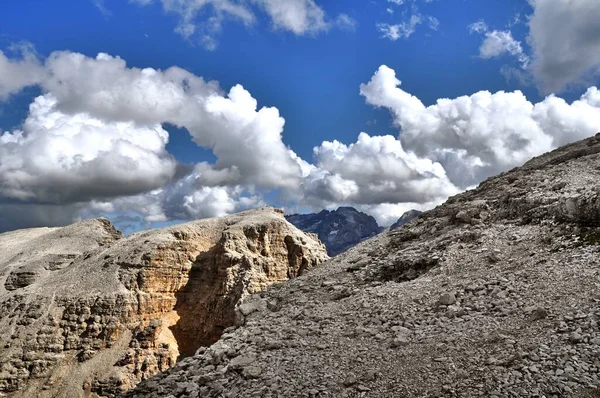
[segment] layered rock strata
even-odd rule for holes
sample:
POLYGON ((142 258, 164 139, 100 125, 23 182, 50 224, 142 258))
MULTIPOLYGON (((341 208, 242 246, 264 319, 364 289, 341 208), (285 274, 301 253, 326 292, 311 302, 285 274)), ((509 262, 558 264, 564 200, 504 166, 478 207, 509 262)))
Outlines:
POLYGON ((316 237, 302 232, 287 222, 280 211, 264 208, 221 218, 197 221, 168 228, 137 233, 125 238, 105 219, 88 220, 62 228, 39 228, 0 234, 0 396, 19 397, 66 397, 113 396, 134 386, 140 381, 173 366, 178 359, 193 354, 198 348, 215 343, 226 329, 236 323, 236 307, 241 299, 275 284, 297 276, 327 259, 325 248, 316 237))

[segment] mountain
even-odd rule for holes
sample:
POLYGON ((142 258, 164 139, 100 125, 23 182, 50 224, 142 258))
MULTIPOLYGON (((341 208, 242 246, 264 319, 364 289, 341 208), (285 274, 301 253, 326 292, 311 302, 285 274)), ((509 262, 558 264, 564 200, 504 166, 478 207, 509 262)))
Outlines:
POLYGON ((334 256, 341 253, 360 242, 366 239, 374 236, 382 231, 374 218, 351 207, 341 207, 334 211, 330 211, 324 210, 318 213, 289 215, 285 218, 298 228, 306 232, 315 233, 325 245, 330 256, 334 256))
POLYGON ((411 221, 417 217, 422 214, 422 212, 414 209, 404 213, 395 223, 391 225, 389 230, 392 231, 402 226, 411 221))
POLYGON ((328 258, 324 246, 312 235, 304 233, 287 222, 280 211, 265 208, 214 219, 200 220, 167 228, 136 233, 125 238, 105 219, 88 220, 60 228, 36 228, 0 234, 0 397, 67 397, 114 396, 139 382, 174 365, 179 358, 191 355, 200 347, 214 343, 224 331, 238 320, 235 309, 242 298, 272 285, 302 274, 328 258))
POLYGON ((596 397, 600 395, 600 185, 600 134, 533 159, 525 165, 484 181, 478 188, 455 196, 403 227, 369 239, 298 278, 247 298, 239 308, 239 322, 209 348, 203 348, 171 369, 137 386, 127 397, 160 397, 171 394, 176 397, 528 397, 596 397))

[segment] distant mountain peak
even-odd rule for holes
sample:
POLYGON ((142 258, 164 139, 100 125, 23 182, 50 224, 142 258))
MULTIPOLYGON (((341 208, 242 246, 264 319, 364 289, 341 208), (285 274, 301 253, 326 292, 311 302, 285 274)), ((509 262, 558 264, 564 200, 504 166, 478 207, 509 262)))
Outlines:
POLYGON ((390 231, 401 227, 407 223, 418 217, 418 216, 422 214, 422 211, 421 211, 413 209, 404 213, 395 223, 390 226, 390 231))
POLYGON ((324 210, 318 213, 302 214, 297 214, 286 216, 287 220, 298 228, 306 232, 316 233, 321 241, 324 243, 330 256, 334 256, 344 251, 366 239, 375 236, 383 230, 372 216, 359 211, 352 207, 344 206, 332 211, 324 210))

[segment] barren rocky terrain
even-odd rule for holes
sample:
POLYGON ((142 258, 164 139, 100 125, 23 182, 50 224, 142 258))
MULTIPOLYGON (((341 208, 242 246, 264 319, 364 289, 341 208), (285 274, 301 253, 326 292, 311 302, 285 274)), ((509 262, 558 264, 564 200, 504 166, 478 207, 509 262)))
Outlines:
POLYGON ((215 343, 224 329, 236 323, 235 307, 241 299, 270 285, 300 275, 327 259, 325 248, 316 238, 297 229, 286 221, 282 212, 268 207, 221 218, 202 220, 167 228, 137 233, 125 238, 105 219, 88 220, 62 228, 38 228, 0 234, 0 397, 55 397, 114 396, 139 382, 174 365, 178 358, 193 354, 198 348, 215 343))
POLYGON ((599 396, 600 380, 600 184, 600 140, 597 136, 559 149, 482 183, 477 189, 461 194, 394 231, 376 236, 302 276, 247 298, 237 309, 237 323, 209 348, 202 348, 167 371, 144 382, 126 395, 132 397, 581 397, 599 396))

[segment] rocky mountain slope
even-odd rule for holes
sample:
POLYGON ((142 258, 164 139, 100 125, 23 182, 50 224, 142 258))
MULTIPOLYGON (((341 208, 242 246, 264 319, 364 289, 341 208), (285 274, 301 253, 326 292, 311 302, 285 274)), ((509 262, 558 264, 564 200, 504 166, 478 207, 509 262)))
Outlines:
POLYGON ((379 235, 355 247, 301 277, 248 298, 240 309, 237 329, 226 332, 217 343, 180 362, 177 366, 139 385, 128 397, 541 397, 591 397, 600 395, 600 137, 596 136, 536 158, 519 168, 485 181, 476 189, 456 196, 400 229, 379 235))
POLYGON ((325 245, 330 256, 334 256, 346 250, 364 240, 374 236, 384 230, 377 223, 374 218, 351 207, 341 207, 333 211, 324 210, 318 213, 287 215, 286 219, 300 229, 304 231, 317 234, 319 238, 325 245))
POLYGON ((390 226, 389 230, 392 231, 401 227, 418 217, 418 216, 422 214, 422 212, 414 209, 404 213, 395 223, 390 226))
POLYGON ((134 386, 137 382, 174 365, 178 357, 193 354, 199 347, 216 342, 224 330, 236 322, 235 308, 241 299, 270 285, 302 274, 327 258, 324 246, 313 236, 305 234, 285 221, 282 212, 266 208, 216 219, 202 220, 168 228, 137 233, 125 238, 105 219, 88 220, 62 228, 39 228, 0 234, 0 396, 17 397, 57 397, 110 396, 134 386))

